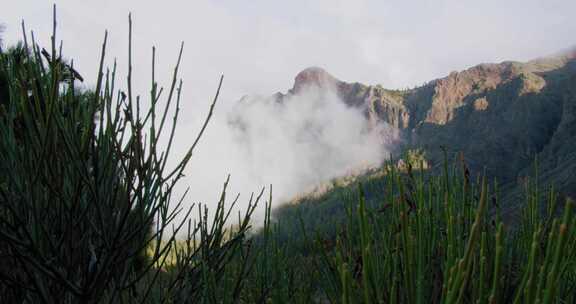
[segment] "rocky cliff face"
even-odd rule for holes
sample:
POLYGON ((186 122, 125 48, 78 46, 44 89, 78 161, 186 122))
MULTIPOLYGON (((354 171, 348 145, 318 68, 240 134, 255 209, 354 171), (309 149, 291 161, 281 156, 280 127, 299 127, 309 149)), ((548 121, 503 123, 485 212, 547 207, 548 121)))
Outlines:
POLYGON ((412 115, 421 119, 413 123, 414 127, 409 135, 411 145, 423 147, 434 161, 438 162, 440 157, 437 147, 442 145, 452 152, 462 151, 476 170, 486 169, 489 174, 503 181, 512 181, 518 178, 519 174, 531 165, 536 156, 544 152, 552 141, 558 131, 564 128, 562 121, 570 120, 568 106, 576 102, 570 88, 575 86, 570 80, 576 73, 574 66, 576 58, 572 55, 538 60, 526 63, 506 62, 499 64, 482 64, 461 72, 452 73, 448 77, 434 81, 429 88, 417 88, 411 94, 420 96, 413 97, 409 103, 419 105, 412 115), (421 90, 434 90, 432 95, 421 94, 421 90))
MULTIPOLYGON (((504 83, 508 82, 515 78, 519 73, 518 69, 511 63, 503 64, 482 64, 462 72, 453 72, 447 77, 436 81, 434 88, 434 95, 432 98, 432 105, 426 116, 425 122, 441 125, 448 123, 453 119, 457 109, 467 104, 468 97, 476 95, 480 96, 489 90, 493 90, 504 83)), ((480 108, 487 108, 488 103, 484 99, 480 108)))
POLYGON ((312 67, 306 69, 299 73, 295 78, 293 87, 285 94, 277 93, 272 96, 273 100, 277 102, 283 102, 288 96, 297 94, 308 88, 314 87, 333 91, 346 104, 351 107, 355 107, 361 109, 371 124, 376 125, 381 122, 385 122, 394 128, 399 135, 405 130, 409 129, 410 125, 410 113, 404 102, 404 91, 388 90, 380 86, 369 86, 358 83, 349 83, 341 81, 337 79, 321 68, 317 67, 312 67))
MULTIPOLYGON (((526 178, 534 175, 534 160, 538 158, 539 181, 541 185, 553 184, 560 193, 572 197, 576 196, 576 96, 576 56, 572 53, 564 56, 540 59, 525 63, 504 62, 500 64, 480 65, 433 82, 429 88, 418 88, 412 94, 416 96, 409 100, 415 110, 412 115, 420 117, 409 134, 410 146, 423 148, 432 163, 440 164, 443 156, 439 147, 443 146, 450 152, 463 152, 467 161, 475 172, 479 173, 485 170, 491 178, 497 178, 500 184, 508 190, 506 194, 511 202, 521 200, 511 199, 521 195, 526 178), (429 94, 422 94, 421 90, 428 90, 429 94)), ((508 212, 515 213, 514 205, 507 205, 508 212)))
POLYGON ((421 87, 406 91, 388 90, 378 85, 374 86, 339 81, 321 68, 309 68, 296 75, 294 86, 286 95, 278 93, 273 98, 280 103, 289 94, 295 94, 310 86, 333 89, 346 104, 363 110, 368 120, 375 123, 386 122, 398 132, 401 149, 422 148, 432 164, 438 166, 443 160, 442 146, 449 152, 463 152, 473 171, 480 172, 485 170, 489 175, 512 187, 529 175, 535 158, 539 159, 542 182, 556 184, 559 190, 568 195, 576 195, 576 140, 576 50, 559 56, 539 59, 525 63, 507 62, 496 64, 481 64, 460 72, 454 72, 446 77, 432 81, 421 87))

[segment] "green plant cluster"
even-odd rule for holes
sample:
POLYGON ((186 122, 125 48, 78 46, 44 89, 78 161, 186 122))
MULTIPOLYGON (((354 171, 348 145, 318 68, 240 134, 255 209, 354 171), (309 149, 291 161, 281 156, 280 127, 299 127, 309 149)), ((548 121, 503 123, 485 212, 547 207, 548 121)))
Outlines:
POLYGON ((541 192, 536 179, 526 182, 526 197, 521 218, 503 220, 500 192, 496 184, 479 177, 473 180, 463 158, 450 167, 445 164, 443 173, 437 176, 423 170, 413 171, 409 165, 407 171, 399 171, 394 165, 386 166, 387 173, 378 178, 361 179, 357 187, 336 188, 322 197, 301 200, 300 204, 278 210, 278 237, 289 242, 316 265, 318 283, 325 301, 332 303, 571 303, 576 299, 576 226, 572 200, 557 198, 553 187, 541 192))
POLYGON ((455 170, 436 177, 415 176, 410 172, 406 175, 390 172, 386 177, 387 185, 383 190, 390 194, 379 209, 368 210, 361 188, 356 211, 349 208, 346 224, 335 240, 334 251, 321 259, 327 277, 331 278, 324 289, 332 302, 355 303, 553 303, 574 301, 576 284, 574 278, 576 250, 576 225, 572 212, 572 201, 565 204, 562 218, 554 218, 557 201, 552 192, 542 200, 535 188, 529 188, 530 199, 521 222, 516 224, 516 229, 504 224, 498 211, 497 189, 489 186, 484 178, 471 182, 463 163, 461 175, 455 170), (538 203, 546 201, 548 213, 539 212, 538 203))
MULTIPOLYGON (((182 49, 178 58, 171 83, 165 92, 155 81, 155 58, 153 54, 149 107, 132 90, 132 45, 130 20, 128 45, 129 56, 127 90, 118 90, 116 82, 116 63, 111 70, 105 69, 106 36, 103 43, 95 90, 86 92, 76 88, 76 83, 83 79, 70 62, 63 59, 62 50, 56 43, 56 20, 53 29, 51 49, 47 50, 37 44, 33 34, 29 40, 23 25, 24 38, 21 45, 0 52, 0 169, 3 173, 0 177, 0 303, 187 303, 224 297, 220 282, 223 278, 222 271, 231 265, 247 259, 242 254, 251 216, 259 197, 252 200, 232 232, 228 228, 231 207, 226 207, 226 183, 214 215, 210 217, 205 206, 183 207, 182 198, 173 197, 172 192, 202 135, 212 114, 221 83, 207 118, 197 137, 179 163, 169 169, 167 165, 178 117, 182 84, 177 78, 182 49), (188 248, 173 255, 169 253, 179 250, 177 236, 194 241, 188 248), (168 144, 161 149, 159 143, 161 137, 168 137, 168 144), (192 211, 200 215, 192 222, 192 211), (167 271, 169 263, 177 265, 167 271)), ((239 287, 225 290, 241 290, 244 275, 240 275, 237 280, 228 280, 239 287)))

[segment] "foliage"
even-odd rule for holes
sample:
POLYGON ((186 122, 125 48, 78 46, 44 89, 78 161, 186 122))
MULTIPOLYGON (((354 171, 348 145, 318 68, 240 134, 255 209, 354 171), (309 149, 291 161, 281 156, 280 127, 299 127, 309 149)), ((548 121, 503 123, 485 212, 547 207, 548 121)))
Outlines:
MULTIPOLYGON (((149 110, 143 110, 139 96, 133 95, 131 65, 129 61, 127 92, 117 91, 115 82, 116 66, 110 71, 103 68, 107 38, 103 43, 100 67, 94 92, 79 93, 74 84, 81 76, 62 59, 61 47, 57 52, 54 21, 51 52, 40 48, 33 39, 29 41, 25 34, 22 47, 0 52, 0 74, 4 83, 0 112, 0 168, 4 173, 0 178, 0 294, 2 303, 67 303, 188 301, 218 294, 211 288, 218 279, 213 277, 233 258, 241 262, 241 245, 249 226, 249 219, 258 199, 252 201, 234 232, 227 232, 229 209, 225 208, 225 187, 211 224, 206 208, 197 206, 201 217, 194 223, 189 222, 191 209, 182 209, 181 200, 172 197, 172 191, 189 159, 212 113, 214 103, 201 131, 182 161, 169 170, 167 164, 178 115, 182 82, 177 82, 180 54, 162 111, 158 111, 162 89, 158 87, 153 71, 149 110), (190 249, 176 256, 177 269, 167 274, 163 268, 168 252, 175 247, 177 233, 182 232, 189 239, 200 239, 190 249), (158 146, 159 140, 166 131, 170 142, 163 151, 158 146), (178 213, 184 213, 184 221, 175 220, 178 213), (171 127, 169 117, 170 111, 174 112, 171 127), (146 255, 146 248, 153 248, 152 254, 146 255)), ((132 49, 130 37, 129 52, 131 59, 132 49)), ((236 285, 244 279, 240 275, 236 285)))
POLYGON ((324 195, 302 198, 299 203, 280 208, 275 213, 277 224, 276 237, 286 244, 302 262, 296 264, 315 265, 314 272, 304 266, 300 269, 318 280, 314 282, 322 292, 315 300, 336 303, 550 303, 574 301, 576 262, 576 224, 571 210, 573 202, 558 197, 553 188, 541 192, 536 178, 526 184, 526 199, 520 219, 505 219, 500 212, 503 203, 497 183, 488 183, 485 178, 472 178, 463 158, 450 167, 446 164, 440 176, 427 171, 399 170, 392 162, 385 166, 386 174, 361 178, 354 186, 335 187, 324 195))
MULTIPOLYGON (((347 209, 346 216, 335 226, 336 233, 329 232, 315 238, 312 256, 321 278, 318 282, 330 303, 542 303, 573 302, 576 288, 574 277, 576 256, 576 224, 572 210, 573 202, 559 202, 552 189, 546 193, 540 192, 534 183, 528 185, 526 206, 521 221, 517 223, 504 223, 500 211, 500 203, 497 185, 491 185, 483 178, 471 179, 468 168, 462 160, 459 166, 446 167, 440 176, 431 176, 423 171, 402 173, 392 165, 379 182, 385 195, 377 197, 375 203, 369 187, 340 189, 341 208, 347 209), (559 209, 564 210, 561 219, 554 216, 559 209), (540 211, 543 202, 545 206, 545 212, 540 211)), ((324 201, 334 199, 329 195, 316 201, 303 202, 298 211, 307 219, 309 210, 315 215, 331 212, 326 208, 317 209, 324 201)), ((282 215, 291 213, 283 211, 279 219, 281 226, 298 226, 296 222, 282 215)), ((325 221, 326 226, 334 225, 325 221)))

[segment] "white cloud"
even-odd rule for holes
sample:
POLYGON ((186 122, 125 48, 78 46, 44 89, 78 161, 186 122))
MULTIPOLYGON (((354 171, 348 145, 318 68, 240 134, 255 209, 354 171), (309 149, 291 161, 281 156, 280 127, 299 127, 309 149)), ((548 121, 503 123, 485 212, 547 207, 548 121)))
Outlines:
POLYGON ((184 184, 195 185, 190 190, 190 196, 204 202, 216 200, 218 194, 214 189, 221 184, 226 172, 232 173, 231 193, 243 192, 245 196, 251 191, 256 191, 270 184, 274 185, 274 203, 277 204, 332 178, 344 175, 358 169, 378 166, 388 155, 380 132, 385 131, 385 126, 369 126, 360 109, 347 107, 332 90, 321 90, 317 88, 310 88, 278 103, 267 98, 255 97, 236 105, 227 112, 216 117, 190 166, 191 175, 184 180, 184 184))

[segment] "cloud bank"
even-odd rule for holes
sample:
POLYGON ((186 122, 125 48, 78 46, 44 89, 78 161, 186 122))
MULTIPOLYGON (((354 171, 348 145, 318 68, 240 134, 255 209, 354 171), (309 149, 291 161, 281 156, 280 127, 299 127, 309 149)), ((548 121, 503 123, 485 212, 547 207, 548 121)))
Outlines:
MULTIPOLYGON (((218 191, 228 172, 231 174, 230 193, 242 193, 239 208, 245 207, 250 192, 256 192, 269 184, 273 184, 273 206, 280 204, 303 192, 312 190, 316 186, 333 178, 371 167, 378 166, 388 155, 386 144, 383 140, 383 133, 388 131, 386 124, 370 125, 360 109, 348 107, 331 89, 323 89, 316 87, 309 87, 295 94, 289 94, 280 101, 272 97, 246 97, 216 117, 210 126, 207 136, 201 144, 189 167, 190 176, 183 179, 181 185, 190 185, 189 197, 195 201, 214 202, 218 197, 218 191)), ((259 208, 256 217, 257 221, 262 219, 263 208, 259 208)))

